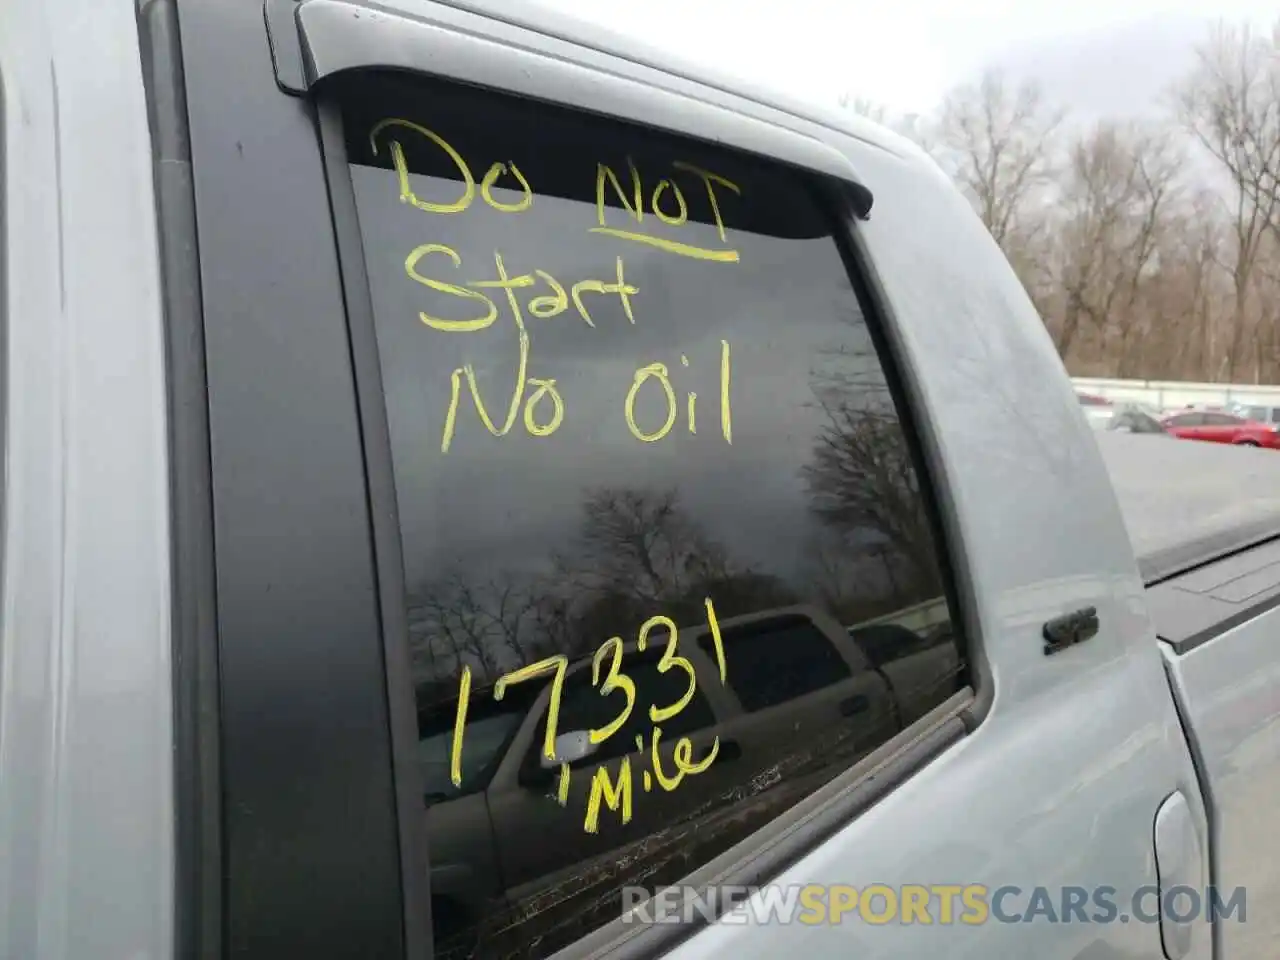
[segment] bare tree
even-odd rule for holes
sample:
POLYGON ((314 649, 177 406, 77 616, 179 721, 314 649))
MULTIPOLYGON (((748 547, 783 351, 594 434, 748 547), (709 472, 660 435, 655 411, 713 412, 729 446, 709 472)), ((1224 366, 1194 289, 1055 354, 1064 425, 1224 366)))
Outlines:
POLYGON ((1224 304, 1230 302, 1228 274, 1224 268, 1225 233, 1220 196, 1204 188, 1183 196, 1169 213, 1157 249, 1158 274, 1146 287, 1146 306, 1151 319, 1140 375, 1149 378, 1172 379, 1205 379, 1207 372, 1218 369, 1218 357, 1223 355, 1220 320, 1224 304))
POLYGON ((1219 24, 1198 52, 1196 67, 1175 90, 1177 118, 1227 176, 1231 210, 1232 244, 1230 270, 1233 289, 1233 307, 1223 375, 1234 380, 1246 362, 1246 345, 1251 335, 1271 340, 1275 334, 1260 330, 1253 286, 1266 235, 1280 232, 1280 21, 1269 37, 1258 36, 1251 28, 1219 24))
POLYGON ((937 126, 939 159, 961 188, 969 196, 988 230, 1010 259, 1015 260, 1028 242, 1033 242, 1040 233, 1045 189, 1051 187, 1054 170, 1054 139, 1064 114, 1045 105, 1039 87, 1030 81, 1012 88, 999 71, 988 71, 977 84, 961 85, 944 99, 937 126))
POLYGON ((498 655, 490 635, 492 616, 475 590, 463 577, 452 575, 438 583, 432 584, 411 601, 409 608, 410 649, 416 668, 431 678, 456 674, 466 665, 482 678, 493 679, 498 673, 498 655))
POLYGON ((1255 278, 1259 315, 1255 349, 1255 381, 1273 383, 1280 379, 1280 233, 1273 232, 1268 236, 1255 278))
POLYGON ((535 660, 558 647, 565 634, 565 610, 538 578, 522 584, 508 578, 477 583, 457 569, 418 590, 408 605, 410 648, 417 677, 435 679, 458 674, 464 665, 471 668, 478 681, 492 681, 505 670, 535 660))
POLYGON ((1059 323, 1051 324, 1060 353, 1069 356, 1084 323, 1088 323, 1102 352, 1115 358, 1120 376, 1133 374, 1152 317, 1142 301, 1158 268, 1157 254, 1169 211, 1175 203, 1179 156, 1164 133, 1134 125, 1105 122, 1076 137, 1071 146, 1058 204, 1062 219, 1057 234, 1057 281, 1061 296, 1059 323))
MULTIPOLYGON (((1190 72, 1173 90, 1171 114, 1139 124, 1111 121, 1068 133, 1062 112, 1045 103, 1034 82, 1014 82, 993 71, 950 92, 934 117, 912 119, 915 134, 966 194, 1026 288, 1070 370, 1078 374, 1280 382, 1280 146, 1280 24, 1268 34, 1220 24, 1209 33, 1190 72)), ((847 107, 883 120, 887 112, 868 101, 844 98, 847 107)))
MULTIPOLYGON (((894 563, 900 565, 912 586, 936 583, 938 577, 930 528, 923 510, 914 465, 899 422, 891 410, 859 403, 852 397, 842 400, 830 395, 822 401, 829 422, 817 435, 811 460, 801 468, 810 492, 812 513, 832 532, 845 537, 860 537, 884 566, 891 584, 895 577, 894 563)), ((823 554, 818 563, 830 567, 830 560, 823 554)))
POLYGON ((725 553, 680 506, 676 489, 657 491, 607 488, 594 491, 583 502, 583 525, 576 558, 580 581, 591 581, 596 587, 621 588, 652 605, 686 594, 691 583, 728 575, 729 564, 725 553))

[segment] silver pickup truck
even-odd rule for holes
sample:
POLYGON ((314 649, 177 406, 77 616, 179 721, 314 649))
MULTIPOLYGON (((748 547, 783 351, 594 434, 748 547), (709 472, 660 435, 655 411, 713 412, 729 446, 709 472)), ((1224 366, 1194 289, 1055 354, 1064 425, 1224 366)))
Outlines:
POLYGON ((1280 942, 1280 461, 1274 453, 1091 430, 1031 301, 962 196, 919 149, 872 123, 800 104, 534 5, 479 0, 43 0, 0 7, 0 330, 3 334, 2 612, 0 616, 0 959, 41 960, 760 957, 1064 960, 1274 960, 1280 942))

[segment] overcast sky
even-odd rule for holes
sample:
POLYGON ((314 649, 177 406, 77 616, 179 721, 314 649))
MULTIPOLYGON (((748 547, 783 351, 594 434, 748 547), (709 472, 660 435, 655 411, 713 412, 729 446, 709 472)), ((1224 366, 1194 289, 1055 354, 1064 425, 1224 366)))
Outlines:
POLYGON ((1000 64, 1016 74, 1035 74, 1057 101, 1083 112, 1139 112, 1149 107, 1162 88, 1192 62, 1192 48, 1213 18, 1249 19, 1265 26, 1278 14, 1276 0, 1071 0, 1049 4, 1039 0, 969 0, 961 4, 939 0, 896 0, 892 3, 849 3, 838 0, 790 0, 783 4, 745 4, 738 0, 638 0, 628 4, 581 0, 544 0, 547 4, 612 27, 680 54, 809 97, 831 102, 844 91, 880 102, 898 112, 924 112, 933 107, 947 88, 980 72, 985 65, 1000 64))

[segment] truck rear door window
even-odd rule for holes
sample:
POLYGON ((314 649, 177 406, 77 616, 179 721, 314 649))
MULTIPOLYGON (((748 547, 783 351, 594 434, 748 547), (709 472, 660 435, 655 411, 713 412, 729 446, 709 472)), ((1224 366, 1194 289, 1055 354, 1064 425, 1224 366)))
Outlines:
MULTIPOLYGON (((389 428, 416 690, 455 707, 466 688, 471 706, 521 688, 551 691, 509 734, 502 721, 450 741, 449 757, 484 790, 451 794, 437 782, 423 807, 436 930, 459 955, 545 957, 621 914, 621 886, 669 884, 740 843, 896 733, 891 688, 852 650, 849 630, 935 604, 946 617, 940 553, 889 376, 842 257, 831 206, 802 175, 777 165, 598 117, 413 76, 361 75, 338 90, 389 428), (746 622, 777 613, 793 626, 749 649, 724 639, 746 622), (785 683, 743 707, 730 684, 764 671, 785 683), (530 774, 529 749, 554 775, 530 774)), ((444 753, 436 741, 423 754, 438 782, 444 753)))
MULTIPOLYGON (((625 721, 589 755, 592 760, 611 759, 641 750, 649 737, 651 727, 650 712, 680 700, 689 688, 686 677, 680 669, 661 672, 658 658, 647 658, 630 664, 626 673, 636 689, 636 700, 625 721)), ((560 707, 558 729, 565 732, 606 728, 618 715, 619 698, 601 697, 598 684, 592 684, 590 671, 584 671, 566 684, 560 707)), ((716 720, 713 710, 702 691, 695 689, 694 694, 679 712, 661 726, 665 737, 680 737, 713 726, 716 720)), ((532 749, 537 753, 542 746, 535 739, 532 749)))
MULTIPOLYGON (((744 710, 754 712, 799 698, 845 679, 851 675, 850 667, 841 657, 833 643, 811 620, 796 618, 768 624, 765 629, 754 629, 738 635, 730 634, 731 642, 725 645, 727 659, 731 653, 727 681, 744 710)), ((714 642, 708 637, 699 642, 705 651, 714 655, 714 642)))

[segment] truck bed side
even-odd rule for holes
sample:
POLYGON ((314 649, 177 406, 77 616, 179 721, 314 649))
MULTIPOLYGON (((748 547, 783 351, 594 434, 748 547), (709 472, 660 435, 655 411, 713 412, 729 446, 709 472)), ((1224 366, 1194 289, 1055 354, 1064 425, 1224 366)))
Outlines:
POLYGON ((1215 924, 1216 955, 1232 957, 1273 956, 1280 941, 1280 917, 1262 907, 1280 897, 1280 838, 1274 827, 1280 776, 1280 539, 1275 539, 1166 578, 1147 590, 1149 605, 1166 663, 1166 669, 1199 774, 1209 817, 1212 880, 1225 899, 1237 888, 1245 888, 1247 915, 1236 914, 1237 922, 1215 924))

